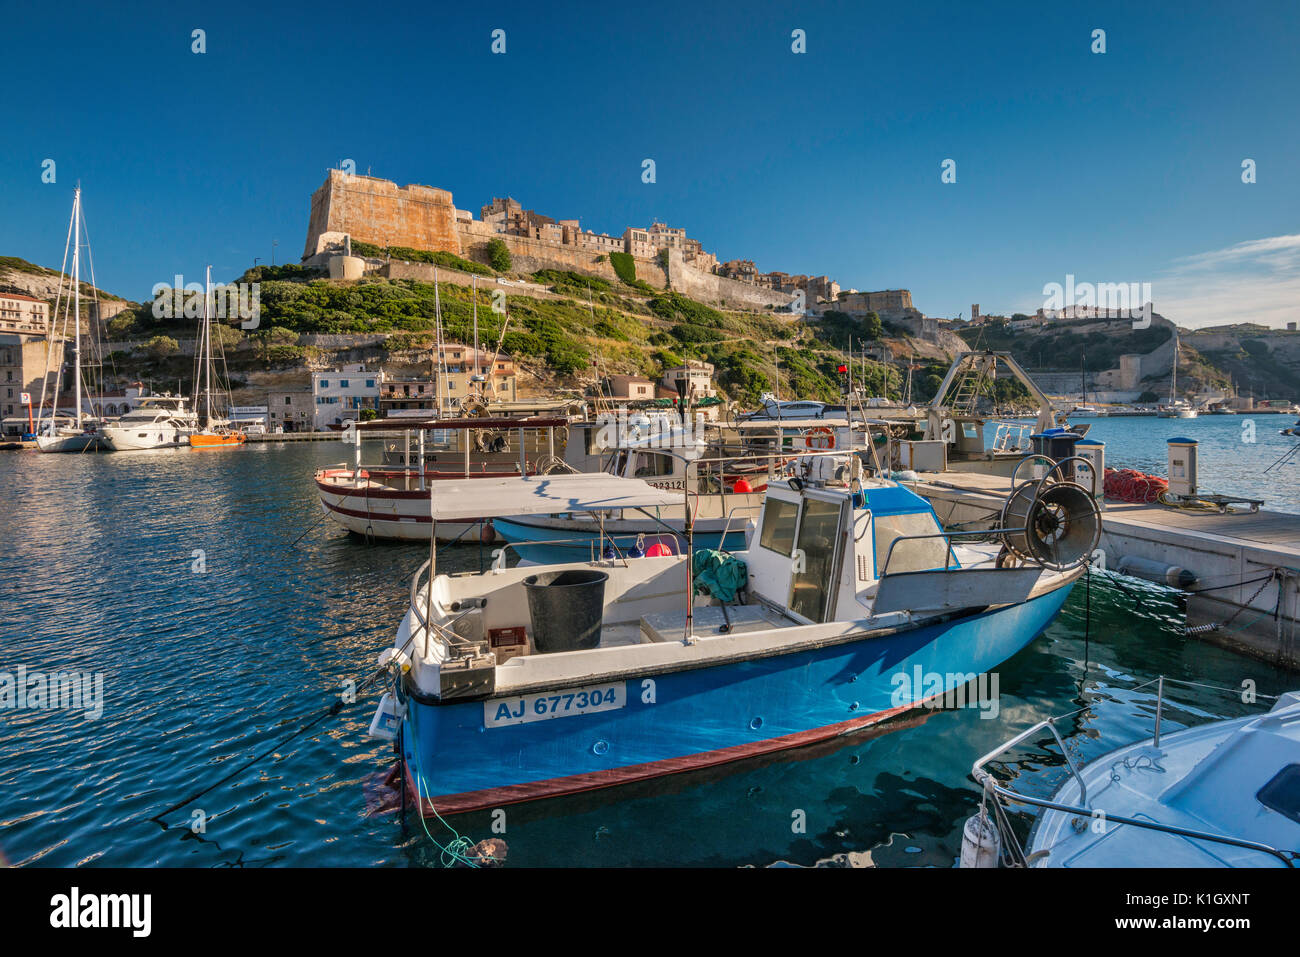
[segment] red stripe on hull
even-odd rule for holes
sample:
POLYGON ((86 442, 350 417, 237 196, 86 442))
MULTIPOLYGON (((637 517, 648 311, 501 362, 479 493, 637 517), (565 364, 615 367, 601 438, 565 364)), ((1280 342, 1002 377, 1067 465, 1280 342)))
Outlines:
POLYGON ((824 741, 871 725, 923 705, 918 702, 812 730, 696 754, 602 771, 423 799, 418 794, 414 775, 408 765, 405 776, 411 796, 426 818, 435 814, 464 813, 546 798, 575 794, 705 768, 824 741))

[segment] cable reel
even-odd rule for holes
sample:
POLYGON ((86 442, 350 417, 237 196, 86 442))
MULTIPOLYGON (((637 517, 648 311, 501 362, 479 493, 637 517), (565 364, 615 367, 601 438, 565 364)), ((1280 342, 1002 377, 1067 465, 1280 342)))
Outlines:
POLYGON ((1004 504, 1000 519, 1002 543, 1010 558, 1056 571, 1064 571, 1080 566, 1089 559, 1099 543, 1102 525, 1097 503, 1089 492, 1076 482, 1063 480, 1058 473, 1065 464, 1076 459, 1087 464, 1083 458, 1075 456, 1056 462, 1040 480, 1029 479, 1015 488, 1004 504))

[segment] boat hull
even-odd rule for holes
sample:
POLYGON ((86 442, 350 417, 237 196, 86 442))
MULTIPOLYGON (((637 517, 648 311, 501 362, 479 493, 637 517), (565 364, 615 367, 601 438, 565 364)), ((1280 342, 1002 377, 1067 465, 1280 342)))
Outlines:
POLYGON ((246 438, 243 433, 220 433, 216 434, 202 433, 194 433, 189 438, 189 447, 198 449, 229 448, 238 447, 245 444, 246 438))
POLYGON ((75 435, 37 436, 36 444, 40 451, 48 453, 73 453, 108 450, 108 445, 99 434, 77 434, 75 435))
POLYGON ((159 429, 152 427, 141 429, 106 427, 104 431, 104 438, 109 448, 114 451, 126 451, 181 447, 189 445, 190 432, 174 428, 159 429))
POLYGON ((993 669, 1031 642, 1057 615, 1072 586, 1068 584, 1019 604, 943 622, 776 655, 740 660, 703 668, 669 670, 594 686, 624 703, 612 709, 520 723, 499 724, 501 714, 514 715, 526 701, 516 697, 444 703, 407 698, 400 741, 409 787, 423 813, 458 813, 602 788, 713 766, 822 741, 870 726, 964 684, 974 675, 993 669), (931 685, 929 676, 938 676, 941 686, 931 685))
MULTIPOLYGON (((430 504, 430 490, 377 488, 370 484, 350 485, 348 479, 352 471, 332 469, 317 474, 316 482, 323 511, 335 522, 348 531, 372 539, 398 541, 429 541, 433 526, 430 504)), ((495 542, 492 520, 485 519, 463 522, 439 522, 436 527, 437 540, 441 542, 495 542)))

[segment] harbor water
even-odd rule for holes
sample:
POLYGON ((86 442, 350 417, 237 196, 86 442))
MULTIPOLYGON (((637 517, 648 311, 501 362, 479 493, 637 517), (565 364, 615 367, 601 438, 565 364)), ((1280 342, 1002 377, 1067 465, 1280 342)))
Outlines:
MULTIPOLYGON (((1070 726, 1072 743, 1086 759, 1149 732, 1155 695, 1134 687, 1159 673, 1234 689, 1250 680, 1262 695, 1287 690, 1295 677, 1184 636, 1175 593, 1098 574, 1076 587, 1059 620, 997 673, 997 697, 974 708, 917 711, 826 745, 624 788, 429 822, 429 832, 387 808, 380 779, 392 766, 392 747, 365 737, 378 692, 366 686, 335 715, 329 710, 349 685, 369 675, 406 607, 410 577, 428 551, 421 545, 368 545, 322 520, 311 471, 346 458, 346 448, 330 442, 222 450, 72 455, 0 454, 0 549, 5 613, 0 621, 0 674, 80 672, 102 676, 102 714, 38 708, 0 709, 0 852, 13 864, 232 867, 291 866, 439 866, 452 829, 473 841, 496 837, 507 843, 507 866, 814 866, 819 865, 954 866, 963 824, 981 798, 969 775, 972 760, 1035 721, 1091 703, 1091 711, 1070 726)), ((1256 416, 1258 443, 1240 443, 1243 417, 1191 420, 1097 419, 1092 433, 1107 443, 1110 463, 1163 473, 1163 438, 1184 433, 1202 440, 1203 485, 1264 498, 1269 508, 1300 513, 1294 465, 1275 483, 1257 474, 1284 449, 1281 416, 1256 416)), ((1237 699, 1198 689, 1173 691, 1165 731, 1196 717, 1236 716, 1250 710, 1237 699)), ((1044 794, 1062 778, 1060 759, 1026 751, 1015 756, 1018 788, 1044 794)), ((439 558, 442 569, 476 570, 488 557, 476 546, 455 546, 439 558)))

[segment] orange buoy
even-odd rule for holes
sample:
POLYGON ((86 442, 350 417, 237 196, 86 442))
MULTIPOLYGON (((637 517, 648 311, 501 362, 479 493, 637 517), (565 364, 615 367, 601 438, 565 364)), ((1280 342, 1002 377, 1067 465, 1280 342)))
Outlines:
POLYGON ((671 549, 666 545, 662 543, 655 543, 646 550, 646 557, 660 557, 673 555, 671 549))
POLYGON ((742 478, 736 481, 733 487, 733 493, 751 493, 753 490, 749 482, 746 479, 742 478))

